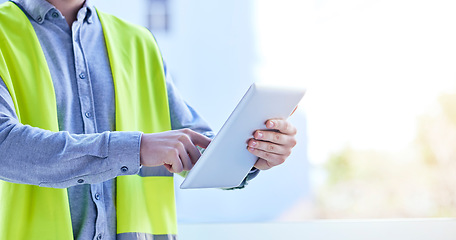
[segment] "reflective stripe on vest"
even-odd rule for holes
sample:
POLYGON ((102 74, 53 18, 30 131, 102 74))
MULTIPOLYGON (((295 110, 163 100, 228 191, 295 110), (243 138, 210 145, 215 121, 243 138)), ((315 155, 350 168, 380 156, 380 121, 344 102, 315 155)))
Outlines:
MULTIPOLYGON (((151 33, 147 29, 124 22, 110 15, 98 12, 103 29, 114 82, 116 110, 116 131, 140 131, 148 133, 170 130, 169 109, 161 55, 151 33)), ((20 123, 57 132, 58 128, 55 94, 51 77, 42 49, 32 26, 25 14, 14 3, 8 2, 0 5, 0 76, 7 86, 13 101, 20 123)), ((0 181, 0 239, 43 239, 60 240, 73 239, 67 189, 55 189, 0 181)), ((173 180, 172 175, 165 172, 160 168, 150 168, 141 171, 158 173, 159 177, 122 176, 117 178, 117 231, 119 239, 174 239, 177 232, 173 180)))

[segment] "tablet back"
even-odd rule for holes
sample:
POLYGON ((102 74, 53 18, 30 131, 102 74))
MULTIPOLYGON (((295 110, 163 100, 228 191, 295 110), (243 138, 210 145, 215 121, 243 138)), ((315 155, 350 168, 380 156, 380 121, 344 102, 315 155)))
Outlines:
POLYGON ((265 123, 268 119, 277 118, 288 118, 303 96, 305 91, 304 89, 282 87, 263 85, 254 83, 250 87, 235 109, 192 169, 188 174, 181 186, 182 189, 193 188, 226 188, 239 186, 243 180, 252 168, 258 158, 247 150, 247 143, 248 139, 252 138, 253 132, 258 129, 265 129, 265 123))

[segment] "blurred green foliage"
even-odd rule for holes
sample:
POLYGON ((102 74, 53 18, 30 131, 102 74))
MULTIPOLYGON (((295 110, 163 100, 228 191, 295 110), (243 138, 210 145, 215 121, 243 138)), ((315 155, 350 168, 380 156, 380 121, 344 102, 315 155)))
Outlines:
POLYGON ((316 209, 314 210, 316 218, 358 218, 449 217, 456 217, 456 93, 442 95, 438 100, 438 106, 427 114, 420 116, 417 120, 417 128, 415 142, 405 149, 399 151, 391 152, 376 150, 356 149, 348 146, 331 155, 328 160, 323 166, 326 176, 323 186, 318 188, 315 200, 316 209))
POLYGON ((325 168, 328 174, 328 184, 336 184, 342 181, 346 181, 352 178, 352 171, 353 167, 350 161, 351 157, 352 150, 348 147, 337 153, 332 154, 329 160, 325 164, 325 168))

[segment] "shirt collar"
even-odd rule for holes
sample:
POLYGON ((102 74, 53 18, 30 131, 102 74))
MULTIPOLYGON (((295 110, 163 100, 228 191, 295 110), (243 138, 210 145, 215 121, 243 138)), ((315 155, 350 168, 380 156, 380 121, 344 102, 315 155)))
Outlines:
MULTIPOLYGON (((53 5, 45 0, 10 0, 20 6, 30 17, 40 24, 44 21, 46 16, 50 11, 54 9, 58 11, 53 5)), ((80 20, 80 19, 85 20, 89 23, 93 23, 93 18, 92 13, 95 9, 92 5, 90 0, 86 0, 83 6, 79 11, 77 15, 77 19, 80 20)))
POLYGON ((56 9, 53 5, 48 2, 44 0, 13 0, 11 1, 15 3, 21 7, 25 13, 26 13, 38 23, 42 23, 44 21, 46 14, 52 9, 56 9))
POLYGON ((93 6, 91 1, 90 0, 86 0, 83 6, 83 9, 86 9, 86 13, 84 17, 84 18, 89 24, 93 22, 93 14, 95 10, 94 6, 93 6))

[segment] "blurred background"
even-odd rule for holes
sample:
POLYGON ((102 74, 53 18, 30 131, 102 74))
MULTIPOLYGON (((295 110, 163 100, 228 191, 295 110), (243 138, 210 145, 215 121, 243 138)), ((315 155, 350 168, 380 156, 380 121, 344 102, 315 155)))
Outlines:
POLYGON ((264 171, 243 190, 230 191, 214 190, 179 190, 180 177, 176 177, 176 188, 179 222, 184 223, 287 222, 314 219, 413 218, 456 217, 456 13, 456 2, 451 0, 282 0, 232 0, 228 1, 192 0, 92 0, 98 9, 147 27, 151 30, 157 39, 174 80, 185 99, 201 113, 216 131, 220 128, 248 87, 253 82, 267 82, 302 86, 307 88, 307 92, 296 113, 289 119, 299 128, 298 145, 293 154, 285 164, 269 171, 264 171))

